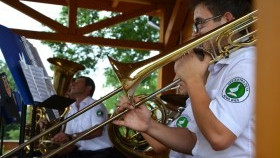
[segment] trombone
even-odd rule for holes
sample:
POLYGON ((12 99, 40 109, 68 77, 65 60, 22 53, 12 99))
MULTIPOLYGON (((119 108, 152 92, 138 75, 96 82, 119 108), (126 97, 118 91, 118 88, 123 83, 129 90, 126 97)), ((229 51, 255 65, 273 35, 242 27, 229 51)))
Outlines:
MULTIPOLYGON (((21 149, 27 145, 33 142, 42 136, 48 133, 54 129, 64 124, 80 115, 88 110, 93 107, 123 90, 126 92, 127 96, 131 99, 137 87, 142 80, 151 73, 155 70, 177 59, 189 51, 206 42, 210 40, 210 41, 215 37, 218 44, 219 54, 212 53, 212 59, 209 64, 215 63, 216 62, 223 58, 228 57, 230 53, 242 47, 247 46, 254 45, 256 42, 255 33, 256 35, 257 30, 252 31, 250 32, 248 28, 257 21, 257 10, 256 10, 240 18, 219 27, 199 37, 194 38, 187 43, 172 50, 167 54, 162 53, 156 56, 146 60, 140 62, 134 63, 121 63, 116 61, 109 57, 109 60, 114 70, 122 85, 122 86, 83 109, 77 113, 67 118, 63 121, 55 125, 38 135, 32 138, 28 141, 22 144, 18 147, 7 153, 0 158, 6 158, 14 154, 21 149), (247 34, 242 36, 237 39, 231 39, 235 34, 246 29, 247 34), (228 43, 226 46, 222 46, 221 39, 226 37, 228 43), (127 70, 128 66, 131 69, 127 70)), ((70 142, 65 143, 60 147, 53 151, 43 156, 44 158, 48 158, 54 155, 65 148, 75 143, 92 132, 110 123, 114 120, 118 118, 129 111, 127 108, 126 110, 112 117, 106 121, 97 126, 90 128, 85 134, 78 137, 74 139, 70 142)), ((140 105, 162 92, 176 85, 180 82, 180 79, 177 79, 164 88, 158 90, 149 96, 135 103, 135 107, 140 105)))

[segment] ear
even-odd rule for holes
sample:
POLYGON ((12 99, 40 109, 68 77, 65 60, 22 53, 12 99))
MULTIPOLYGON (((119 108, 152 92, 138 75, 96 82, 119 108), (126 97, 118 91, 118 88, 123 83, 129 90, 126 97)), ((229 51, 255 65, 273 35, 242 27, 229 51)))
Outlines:
POLYGON ((231 12, 226 12, 224 15, 224 21, 225 19, 227 23, 228 22, 234 20, 235 18, 231 12))
POLYGON ((92 87, 91 86, 87 86, 86 88, 88 93, 90 93, 92 89, 92 87))

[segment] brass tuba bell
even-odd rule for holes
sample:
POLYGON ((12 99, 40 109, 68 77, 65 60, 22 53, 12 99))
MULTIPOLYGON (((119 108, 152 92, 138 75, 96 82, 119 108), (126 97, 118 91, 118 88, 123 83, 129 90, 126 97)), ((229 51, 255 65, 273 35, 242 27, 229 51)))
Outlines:
POLYGON ((54 73, 53 84, 56 91, 58 95, 63 96, 64 96, 68 89, 72 79, 75 73, 80 70, 84 70, 86 68, 82 65, 65 59, 54 57, 55 58, 50 58, 46 59, 54 66, 54 73))

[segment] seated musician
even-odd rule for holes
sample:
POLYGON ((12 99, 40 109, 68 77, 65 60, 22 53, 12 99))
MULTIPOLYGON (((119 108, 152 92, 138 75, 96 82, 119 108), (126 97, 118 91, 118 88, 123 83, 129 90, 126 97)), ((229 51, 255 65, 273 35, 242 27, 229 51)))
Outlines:
MULTIPOLYGON (((191 154, 196 157, 205 158, 220 158, 255 157, 254 147, 255 143, 254 137, 255 121, 255 115, 254 111, 255 101, 255 73, 256 51, 255 46, 244 46, 237 50, 233 50, 228 58, 224 58, 209 66, 209 62, 213 59, 206 52, 202 60, 193 52, 184 55, 175 62, 174 70, 189 95, 189 98, 186 103, 186 109, 190 118, 187 128, 180 128, 168 127, 159 123, 151 118, 150 112, 145 106, 133 107, 132 103, 126 102, 119 106, 118 113, 128 108, 131 110, 119 120, 114 120, 115 125, 121 125, 146 134, 154 138, 169 148, 182 153, 191 154), (208 70, 209 72, 206 82, 204 77, 208 70)), ((193 0, 194 12, 194 35, 199 36, 251 12, 252 8, 251 0, 193 0)), ((210 48, 217 50, 219 45, 214 40, 211 42, 203 43, 202 47, 206 50, 210 48)), ((230 41, 225 38, 221 39, 222 47, 230 41)), ((235 35, 237 39, 243 32, 239 32, 235 35)))
MULTIPOLYGON (((68 155, 68 157, 73 158, 79 157, 80 158, 97 158, 114 157, 119 155, 115 153, 118 152, 112 148, 112 144, 109 138, 107 131, 107 127, 99 129, 83 138, 79 141, 73 145, 61 151, 58 155, 68 155)), ((101 123, 107 120, 108 114, 106 109, 103 104, 99 104, 86 112, 75 118, 67 123, 66 126, 65 132, 61 132, 57 134, 53 138, 53 142, 62 144, 72 140, 77 137, 87 132, 91 127, 96 126, 101 123)), ((67 117, 72 115, 94 102, 95 100, 91 98, 94 92, 95 88, 94 82, 91 78, 82 76, 76 79, 72 84, 70 93, 72 97, 77 101, 70 105, 71 109, 68 114, 67 117)))

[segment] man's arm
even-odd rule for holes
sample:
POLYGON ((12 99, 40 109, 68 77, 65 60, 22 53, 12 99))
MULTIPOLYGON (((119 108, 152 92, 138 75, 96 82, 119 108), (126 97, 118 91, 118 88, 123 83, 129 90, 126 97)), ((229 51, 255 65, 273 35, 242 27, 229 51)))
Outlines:
MULTIPOLYGON (((71 140, 71 137, 63 132, 61 132, 57 134, 52 138, 52 140, 54 143, 62 145, 67 142, 71 140)), ((76 148, 76 146, 75 145, 71 145, 69 146, 58 153, 57 156, 61 156, 71 152, 75 150, 76 148)))
POLYGON ((164 145, 152 137, 144 133, 141 133, 141 134, 148 143, 153 149, 154 152, 159 153, 165 153, 169 151, 169 149, 164 145))
POLYGON ((198 127, 208 141, 211 145, 214 150, 223 150, 230 146, 235 140, 237 137, 226 127, 218 120, 211 110, 209 106, 211 101, 205 89, 205 87, 202 83, 197 80, 191 80, 193 81, 188 81, 189 94, 190 100, 191 98, 193 113, 198 127))
POLYGON ((123 118, 119 120, 115 120, 113 123, 118 125, 125 126, 132 129, 146 134, 152 137, 160 142, 169 148, 182 153, 191 154, 191 152, 196 142, 196 136, 186 128, 172 128, 157 122, 157 121, 153 120, 151 117, 150 111, 147 109, 145 105, 142 105, 137 108, 135 108, 131 105, 129 103, 125 103, 117 109, 120 111, 127 108, 131 109, 123 118))
POLYGON ((195 145, 196 141, 196 137, 195 134, 190 131, 186 128, 181 128, 169 127, 165 125, 159 123, 153 120, 152 121, 149 128, 148 129, 145 133, 146 133, 154 138, 169 148, 176 151, 187 154, 192 154, 192 150, 195 145))
POLYGON ((216 118, 214 114, 209 107, 211 100, 206 91, 205 86, 205 76, 209 63, 210 59, 206 54, 203 60, 201 60, 194 54, 192 53, 181 57, 177 62, 176 60, 175 69, 176 73, 183 82, 187 85, 187 89, 192 105, 193 114, 196 121, 197 125, 200 130, 211 145, 214 150, 224 150, 232 144, 236 138, 236 136, 216 118))

